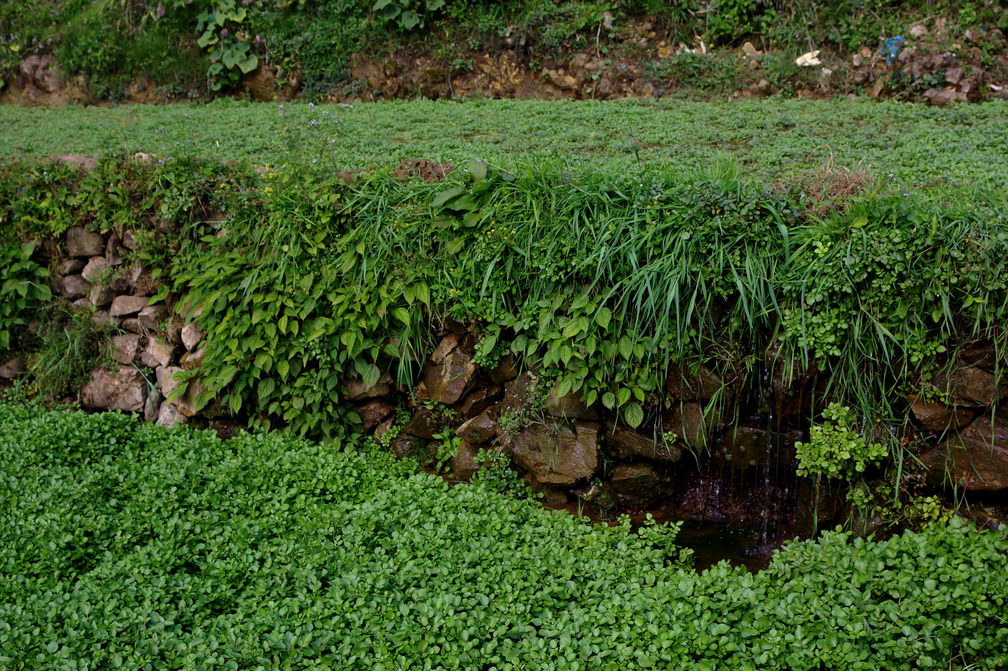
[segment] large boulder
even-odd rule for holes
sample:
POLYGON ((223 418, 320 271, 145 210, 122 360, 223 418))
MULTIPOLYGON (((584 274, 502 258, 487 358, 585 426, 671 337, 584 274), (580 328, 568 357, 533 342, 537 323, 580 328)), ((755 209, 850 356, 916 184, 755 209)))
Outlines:
POLYGON ((716 418, 705 418, 705 409, 697 402, 675 404, 671 410, 663 413, 662 420, 662 431, 676 433, 677 440, 684 442, 689 448, 698 449, 705 447, 710 433, 717 423, 716 418))
POLYGON ((148 306, 149 298, 145 296, 134 296, 120 295, 115 298, 109 311, 111 316, 116 317, 127 317, 137 315, 141 310, 148 306))
MULTIPOLYGON (((395 388, 390 373, 387 370, 380 375, 378 379, 374 384, 369 386, 361 377, 357 376, 350 377, 345 380, 346 390, 345 399, 352 402, 373 398, 388 396, 395 392, 395 388)), ((185 332, 183 329, 183 339, 185 342, 185 332)))
POLYGON ((669 462, 675 462, 680 460, 685 447, 681 442, 674 442, 656 441, 625 426, 610 424, 607 428, 604 439, 605 445, 609 453, 621 460, 628 461, 640 456, 651 460, 669 462))
POLYGON ((74 300, 81 297, 88 296, 91 291, 92 285, 82 275, 70 275, 63 278, 60 283, 60 291, 61 295, 69 300, 74 300))
POLYGON ((449 423, 444 411, 440 408, 424 406, 420 406, 415 411, 412 417, 402 428, 402 433, 412 436, 429 440, 433 438, 435 434, 440 434, 449 423))
POLYGON ((616 496, 617 500, 622 507, 637 510, 642 509, 661 496, 665 479, 650 464, 632 463, 619 465, 614 469, 609 483, 616 496))
POLYGON ((1003 408, 997 412, 992 422, 990 415, 985 415, 944 442, 917 456, 927 469, 927 480, 929 484, 940 485, 951 482, 968 490, 989 491, 1008 488, 1008 409, 1003 408))
POLYGON ((472 443, 468 440, 462 439, 457 447, 455 455, 449 461, 451 471, 454 479, 461 481, 469 481, 472 476, 478 469, 480 465, 476 462, 476 457, 481 449, 485 449, 489 445, 485 444, 472 443))
POLYGON ((489 441, 497 435, 496 408, 492 407, 486 410, 479 415, 463 423, 456 431, 457 436, 472 443, 481 443, 489 441))
POLYGON ((470 393, 459 403, 455 407, 460 418, 467 419, 477 416, 485 410, 493 405, 502 396, 503 388, 497 385, 478 389, 470 393))
POLYGON ((174 348, 168 345, 158 338, 150 337, 144 350, 141 354, 141 359, 144 364, 152 368, 164 367, 170 365, 174 357, 174 348))
POLYGON ((586 405, 580 392, 569 392, 562 396, 558 393, 562 382, 558 379, 554 384, 549 393, 545 402, 545 412, 551 416, 564 419, 577 420, 589 420, 594 421, 599 419, 597 412, 592 408, 586 405))
POLYGON ((677 400, 708 400, 714 397, 723 387, 723 381, 714 371, 705 365, 701 364, 694 366, 683 363, 678 363, 670 366, 666 379, 666 392, 677 400))
POLYGON ((471 357, 458 346, 459 337, 451 333, 443 339, 441 345, 431 356, 424 369, 424 382, 428 396, 431 400, 449 405, 457 403, 468 390, 477 369, 471 357))
POLYGON ((126 365, 132 364, 138 355, 140 348, 140 336, 135 334, 124 334, 112 336, 113 354, 113 358, 121 364, 126 365))
POLYGON ((175 379, 175 375, 182 372, 182 368, 174 366, 163 366, 157 368, 155 372, 158 384, 164 397, 168 397, 181 382, 175 379))
POLYGON ((512 457, 519 466, 531 473, 537 481, 544 484, 571 485, 592 475, 598 466, 597 444, 600 425, 592 422, 579 422, 572 425, 562 423, 554 425, 536 424, 525 428, 516 436, 511 447, 512 457))
POLYGON ((356 407, 355 411, 360 419, 364 430, 369 431, 377 426, 384 420, 395 412, 395 406, 379 399, 372 399, 365 403, 356 407))
POLYGON ((118 372, 111 372, 101 368, 92 371, 90 378, 81 391, 81 403, 84 407, 97 410, 120 410, 130 412, 143 412, 147 394, 147 384, 142 374, 135 367, 121 366, 118 372))
POLYGON ((81 272, 82 277, 89 282, 96 283, 101 279, 108 267, 107 261, 104 256, 97 256, 89 259, 87 263, 81 272))
POLYGON ((737 469, 783 465, 793 463, 796 455, 795 443, 805 439, 802 431, 785 427, 779 432, 751 426, 739 425, 726 428, 712 447, 712 455, 717 464, 737 469))
POLYGON ((202 338, 202 333, 196 322, 190 322, 181 328, 180 337, 183 345, 187 351, 192 351, 198 344, 202 338))
POLYGON ((91 232, 79 227, 69 229, 66 240, 68 254, 72 257, 82 258, 86 257, 103 256, 105 251, 105 242, 101 235, 91 232))
POLYGON ((964 408, 954 408, 941 404, 929 402, 920 397, 915 397, 911 404, 911 411, 922 428, 934 432, 943 432, 950 429, 954 430, 970 424, 974 417, 974 412, 964 408))
POLYGON ((1008 381, 1003 377, 999 380, 992 374, 980 368, 972 366, 953 368, 946 368, 936 374, 930 382, 939 392, 945 394, 948 405, 963 406, 989 406, 993 404, 1000 398, 1008 396, 1008 381))
POLYGON ((137 318, 142 328, 148 331, 154 331, 160 328, 161 324, 165 322, 168 316, 168 312, 165 306, 160 304, 143 307, 140 311, 137 318))

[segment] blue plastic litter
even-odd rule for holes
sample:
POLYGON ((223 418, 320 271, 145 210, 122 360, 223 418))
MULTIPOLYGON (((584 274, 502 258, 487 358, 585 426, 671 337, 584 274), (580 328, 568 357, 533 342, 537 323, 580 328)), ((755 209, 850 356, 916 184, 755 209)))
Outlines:
POLYGON ((889 39, 882 51, 882 52, 886 57, 886 62, 887 66, 891 65, 897 58, 905 41, 903 37, 899 35, 889 39))

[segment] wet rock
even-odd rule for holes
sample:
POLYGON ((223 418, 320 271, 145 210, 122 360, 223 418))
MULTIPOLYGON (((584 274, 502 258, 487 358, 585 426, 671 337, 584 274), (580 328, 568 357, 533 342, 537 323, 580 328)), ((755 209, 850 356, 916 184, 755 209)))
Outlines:
POLYGON ((92 286, 90 296, 90 303, 93 308, 98 308, 110 305, 116 296, 115 291, 110 287, 105 285, 97 284, 92 286))
POLYGON ((783 427, 779 435, 774 431, 752 426, 739 425, 726 428, 712 447, 712 457, 721 466, 729 466, 736 469, 744 469, 752 466, 763 467, 789 464, 794 461, 796 452, 794 447, 795 443, 804 439, 803 431, 783 427))
POLYGON ((467 391, 477 368, 469 355, 457 347, 458 337, 453 334, 446 337, 426 365, 424 372, 424 380, 429 398, 434 401, 450 405, 457 403, 467 391), (444 352, 446 343, 452 343, 448 352, 444 352))
POLYGON ((714 397, 723 387, 723 381, 713 370, 702 364, 694 366, 677 363, 670 366, 666 379, 666 392, 678 400, 708 400, 714 397))
POLYGON ((94 370, 81 392, 81 404, 87 408, 99 410, 120 410, 128 412, 143 412, 147 394, 146 381, 136 368, 129 366, 121 366, 118 372, 112 372, 99 368, 94 370))
POLYGON ((155 373, 158 384, 161 390, 162 395, 167 398, 181 382, 175 379, 176 374, 181 373, 183 369, 176 366, 164 366, 156 369, 155 373))
POLYGON ((206 347, 205 345, 196 350, 188 352, 181 357, 179 361, 180 365, 187 370, 191 370, 201 368, 205 357, 206 347))
POLYGON ((417 437, 401 433, 391 442, 390 449, 396 456, 400 460, 412 457, 422 456, 424 445, 423 441, 417 437))
POLYGON ((597 466, 597 444, 599 424, 590 422, 579 422, 571 426, 567 424, 550 425, 538 424, 526 428, 517 435, 511 448, 513 458, 518 465, 532 474, 538 482, 545 484, 570 485, 593 474, 597 466))
POLYGON ((67 233, 67 250, 70 257, 86 257, 103 256, 105 249, 105 242, 101 235, 91 232, 79 227, 75 227, 70 229, 67 233))
POLYGON ((961 408, 951 408, 942 404, 926 402, 922 398, 918 397, 912 401, 911 410, 921 427, 929 431, 942 432, 948 429, 957 429, 970 423, 974 417, 973 411, 961 408))
POLYGON ((459 418, 464 420, 469 419, 481 413, 499 400, 503 392, 503 388, 499 386, 493 386, 476 390, 470 394, 460 403, 456 407, 459 418))
POLYGON ((118 296, 112 301, 112 305, 109 311, 111 317, 128 317, 138 314, 149 303, 149 298, 145 296, 118 296))
POLYGON ((1002 378, 999 382, 993 374, 976 367, 969 366, 958 368, 946 368, 935 375, 931 382, 932 386, 941 393, 945 394, 947 401, 950 405, 963 406, 989 406, 993 404, 1000 398, 1008 396, 1008 380, 1002 378))
MULTIPOLYGON (((346 389, 345 399, 349 401, 354 402, 366 399, 393 395, 395 391, 391 376, 389 372, 385 370, 374 385, 367 386, 361 377, 355 376, 345 379, 346 389)), ((183 339, 185 342, 185 332, 183 332, 183 339)))
POLYGON ((678 440, 684 442, 689 448, 698 449, 706 447, 709 430, 704 414, 704 410, 698 402, 676 404, 670 413, 665 413, 668 419, 663 418, 663 431, 670 431, 675 433, 678 440))
POLYGON ((387 418, 383 421, 379 423, 375 429, 373 434, 375 438, 380 438, 387 433, 393 428, 395 420, 395 416, 393 415, 387 418))
POLYGON ((162 402, 159 408, 157 422, 158 426, 166 428, 173 428, 178 425, 185 424, 188 419, 173 405, 166 402, 162 402))
POLYGON ((817 531, 834 519, 843 506, 842 485, 837 482, 826 479, 822 480, 817 484, 815 478, 811 477, 799 478, 796 508, 796 526, 799 533, 806 538, 813 538, 817 531))
POLYGON ((850 529, 854 538, 873 539, 877 541, 882 540, 889 535, 892 525, 881 517, 873 508, 869 511, 861 510, 849 504, 845 509, 842 516, 842 526, 846 529, 850 529))
POLYGON ((478 469, 479 465, 476 461, 476 456, 480 450, 488 446, 469 442, 468 440, 463 439, 458 446, 455 455, 449 461, 450 468, 454 479, 461 481, 469 481, 472 476, 478 469))
POLYGON ((985 415, 941 444, 917 456, 927 469, 927 483, 938 486, 951 482, 968 490, 977 491, 992 491, 1008 488, 1008 409, 1001 409, 996 414, 992 423, 990 415, 985 415))
POLYGON ((146 346, 144 350, 141 354, 141 359, 144 364, 152 368, 166 367, 171 364, 174 357, 174 349, 157 338, 149 338, 146 346))
POLYGON ((472 443, 483 443, 489 441, 497 435, 496 408, 492 407, 486 410, 479 415, 463 423, 456 431, 456 435, 472 443))
POLYGON ((509 354, 501 358, 496 366, 486 370, 487 376, 496 384, 503 384, 518 377, 518 366, 517 361, 514 355, 509 354))
POLYGON ((125 334, 112 336, 113 352, 113 358, 121 364, 126 365, 132 364, 136 358, 139 352, 140 336, 135 334, 125 334))
POLYGON ((147 306, 141 309, 137 317, 142 328, 148 331, 155 331, 159 329, 161 325, 167 319, 168 311, 164 305, 159 304, 157 305, 147 306))
POLYGON ((558 395, 561 381, 557 380, 551 389, 545 402, 544 410, 549 416, 565 419, 589 420, 594 421, 599 419, 597 412, 586 405, 580 392, 571 392, 563 396, 558 395))
POLYGON ((60 284, 60 291, 61 295, 69 300, 74 300, 81 297, 88 296, 92 289, 92 285, 81 275, 72 275, 64 277, 60 284))
POLYGON ((369 431, 377 426, 395 411, 395 406, 389 403, 376 399, 356 407, 354 410, 360 418, 364 430, 369 431))
POLYGON ((28 369, 26 356, 22 353, 10 359, 0 367, 0 379, 10 380, 24 375, 28 369))
POLYGON ((448 421, 440 410, 423 406, 417 408, 412 417, 402 428, 402 432, 408 435, 429 440, 433 438, 435 434, 441 433, 448 424, 448 421))
POLYGON ((81 273, 82 277, 89 282, 96 283, 102 276, 105 272, 108 266, 104 256, 97 256, 89 259, 81 273))
POLYGON ((609 484, 600 484, 593 482, 586 486, 578 489, 571 490, 571 493, 584 502, 591 503, 598 507, 599 519, 604 520, 611 519, 618 505, 615 493, 609 484))
POLYGON ((604 441, 608 452, 619 459, 626 461, 631 460, 638 456, 657 461, 674 462, 679 461, 685 448, 681 442, 667 443, 663 441, 655 441, 651 437, 643 435, 624 426, 609 424, 604 437, 604 441))
POLYGON ((187 351, 192 351, 200 341, 203 335, 198 325, 194 322, 190 322, 182 327, 180 336, 183 345, 187 351))
POLYGON ((503 401, 499 404, 501 413, 505 411, 514 411, 525 406, 529 403, 537 385, 538 379, 531 371, 526 371, 521 375, 505 384, 505 393, 503 401))
POLYGON ((81 272, 87 263, 84 259, 72 258, 61 261, 59 268, 59 274, 64 277, 77 274, 81 272))
POLYGON ((641 510, 661 496, 663 485, 663 479, 653 467, 647 464, 636 463, 632 464, 621 464, 614 469, 609 483, 615 493, 617 500, 622 507, 634 510, 641 510))
POLYGON ((533 499, 542 503, 566 504, 568 500, 567 494, 559 488, 544 484, 538 481, 529 473, 522 475, 525 482, 531 490, 533 499))
POLYGON ((977 345, 964 348, 958 352, 963 362, 971 366, 975 366, 989 370, 994 368, 997 362, 997 353, 995 348, 992 343, 977 345))

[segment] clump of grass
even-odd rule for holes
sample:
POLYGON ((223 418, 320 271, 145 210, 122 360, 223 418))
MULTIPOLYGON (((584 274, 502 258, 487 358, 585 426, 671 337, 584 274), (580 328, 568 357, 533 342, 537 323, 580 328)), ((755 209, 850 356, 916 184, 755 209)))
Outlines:
POLYGON ((788 193, 805 202, 807 212, 820 218, 834 212, 843 211, 850 200, 869 191, 876 181, 875 177, 861 162, 853 169, 836 163, 833 150, 828 144, 824 146, 829 152, 829 158, 819 166, 801 173, 792 180, 778 181, 776 185, 778 191, 788 193))
POLYGON ((31 358, 30 369, 33 378, 25 392, 46 402, 56 402, 73 393, 87 378, 92 369, 110 356, 111 346, 108 329, 101 328, 95 324, 89 312, 62 306, 45 315, 38 333, 42 346, 31 358))

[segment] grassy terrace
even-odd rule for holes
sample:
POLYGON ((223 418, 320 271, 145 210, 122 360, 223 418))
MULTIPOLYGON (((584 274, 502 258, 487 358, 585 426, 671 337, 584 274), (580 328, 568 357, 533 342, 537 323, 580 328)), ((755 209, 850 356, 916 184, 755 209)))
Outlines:
POLYGON ((225 101, 200 106, 28 109, 7 106, 0 108, 0 157, 78 154, 97 156, 115 150, 153 152, 163 157, 185 155, 262 163, 286 162, 285 151, 330 162, 336 170, 390 166, 407 157, 457 163, 477 157, 502 166, 547 159, 571 169, 622 172, 644 164, 669 163, 687 172, 726 154, 742 165, 747 176, 764 182, 785 179, 827 163, 849 168, 864 167, 876 175, 894 175, 903 187, 977 185, 987 189, 1003 189, 1008 182, 1008 104, 1002 101, 945 109, 851 100, 832 101, 784 100, 702 103, 667 100, 615 103, 479 100, 462 103, 433 101, 362 104, 347 108, 290 103, 283 112, 275 105, 258 105, 225 101))

